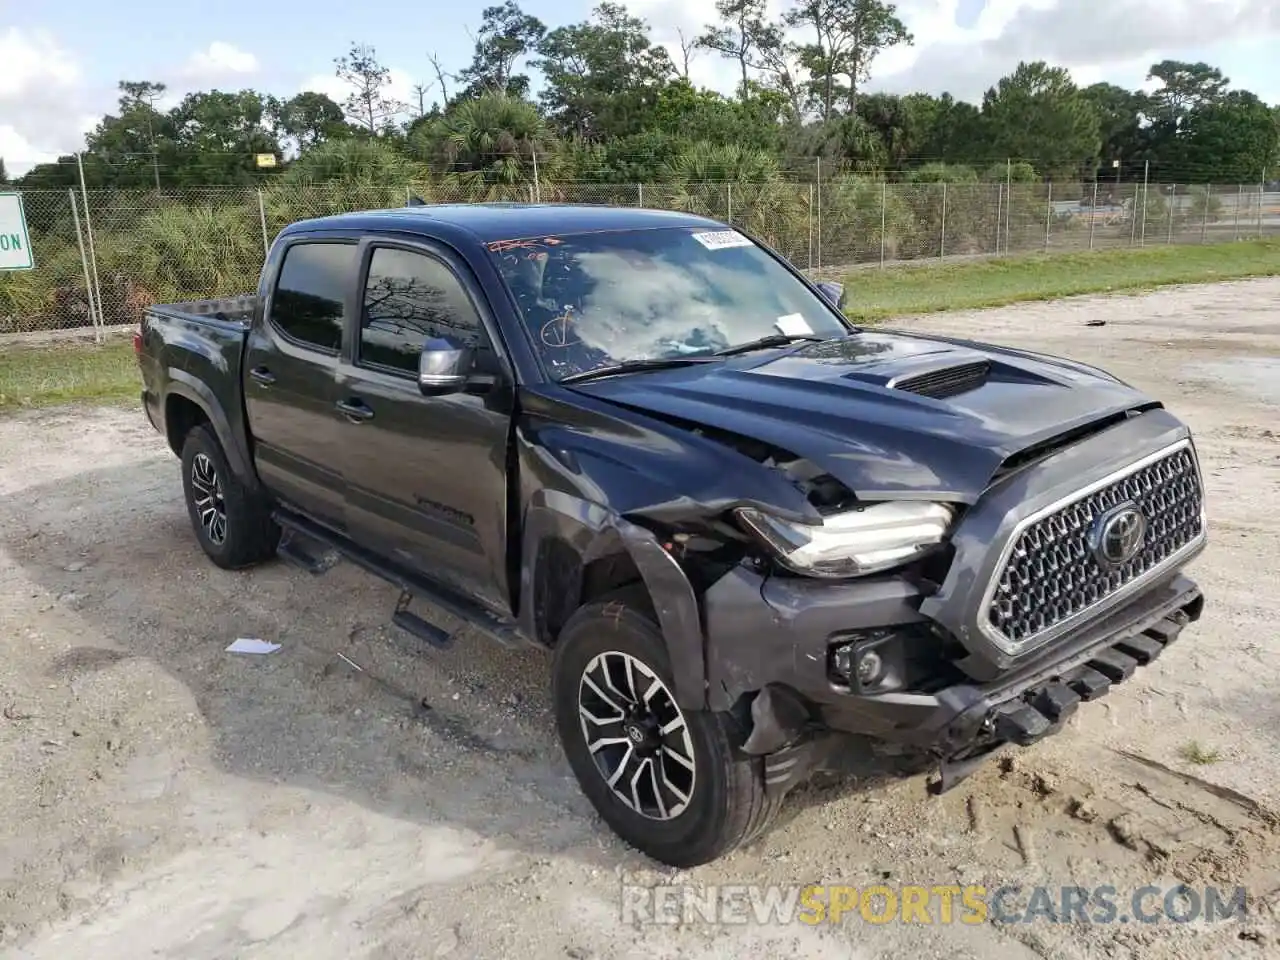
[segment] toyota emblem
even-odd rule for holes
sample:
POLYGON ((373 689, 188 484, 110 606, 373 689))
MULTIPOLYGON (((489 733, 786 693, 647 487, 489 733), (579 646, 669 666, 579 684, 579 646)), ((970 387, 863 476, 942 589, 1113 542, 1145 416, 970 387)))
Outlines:
POLYGON ((1147 519, 1137 505, 1131 502, 1116 507, 1100 515, 1093 524, 1090 537, 1092 550, 1099 561, 1109 567, 1120 566, 1132 560, 1142 548, 1147 530, 1147 519))

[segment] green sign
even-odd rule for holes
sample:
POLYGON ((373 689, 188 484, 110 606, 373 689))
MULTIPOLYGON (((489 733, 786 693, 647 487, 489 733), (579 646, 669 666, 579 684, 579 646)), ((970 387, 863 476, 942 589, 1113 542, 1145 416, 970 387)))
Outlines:
POLYGON ((34 268, 34 262, 21 194, 13 192, 0 193, 0 270, 25 270, 34 268))

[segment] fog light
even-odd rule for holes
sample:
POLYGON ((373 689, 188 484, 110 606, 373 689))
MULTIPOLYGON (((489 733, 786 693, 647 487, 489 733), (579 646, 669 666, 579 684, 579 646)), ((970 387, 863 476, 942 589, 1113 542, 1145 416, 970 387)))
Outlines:
POLYGON ((883 662, 879 654, 873 650, 866 650, 857 661, 856 674, 858 682, 864 687, 872 685, 879 677, 883 668, 883 662))
POLYGON ((828 676, 835 684, 862 693, 878 693, 900 687, 904 679, 902 667, 902 640, 899 630, 881 628, 844 636, 828 648, 828 676))

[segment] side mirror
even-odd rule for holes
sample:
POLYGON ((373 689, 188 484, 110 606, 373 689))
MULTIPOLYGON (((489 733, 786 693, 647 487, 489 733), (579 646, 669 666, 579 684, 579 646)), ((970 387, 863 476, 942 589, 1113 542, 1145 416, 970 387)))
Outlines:
POLYGON ((469 375, 474 365, 474 350, 470 347, 447 338, 427 338, 419 358, 418 383, 420 391, 425 394, 435 395, 461 391, 467 386, 469 375))
POLYGON ((846 294, 843 284, 833 281, 822 281, 815 284, 824 297, 833 305, 843 311, 846 301, 846 294))

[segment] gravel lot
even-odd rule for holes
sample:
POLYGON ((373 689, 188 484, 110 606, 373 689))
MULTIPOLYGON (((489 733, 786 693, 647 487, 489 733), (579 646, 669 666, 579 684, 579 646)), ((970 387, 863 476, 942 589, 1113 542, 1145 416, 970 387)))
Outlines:
POLYGON ((925 796, 922 778, 811 789, 791 802, 779 827, 750 849, 677 877, 619 845, 582 799, 555 742, 546 698, 547 658, 466 639, 449 652, 423 651, 389 623, 396 591, 347 564, 319 579, 277 562, 238 575, 217 570, 199 553, 182 505, 177 462, 137 409, 57 410, 0 418, 0 952, 14 958, 491 958, 973 957, 1275 957, 1280 951, 1275 907, 1280 884, 1280 647, 1276 642, 1280 572, 1280 279, 1165 290, 1145 297, 1099 297, 905 321, 901 325, 1005 342, 1098 363, 1161 397, 1195 428, 1209 486, 1212 545, 1193 567, 1209 598, 1205 616, 1164 658, 1101 702, 1084 708, 1064 734, 1030 750, 1011 752, 941 799, 925 796), (675 881, 699 884, 849 883, 1112 885, 1124 893, 1143 884, 1247 885, 1254 915, 1240 923, 869 924, 854 913, 841 924, 622 925, 620 884, 675 881), (263 637, 284 647, 266 658, 225 653, 236 637, 263 637), (1191 741, 1218 759, 1197 765, 1184 758, 1191 741))

